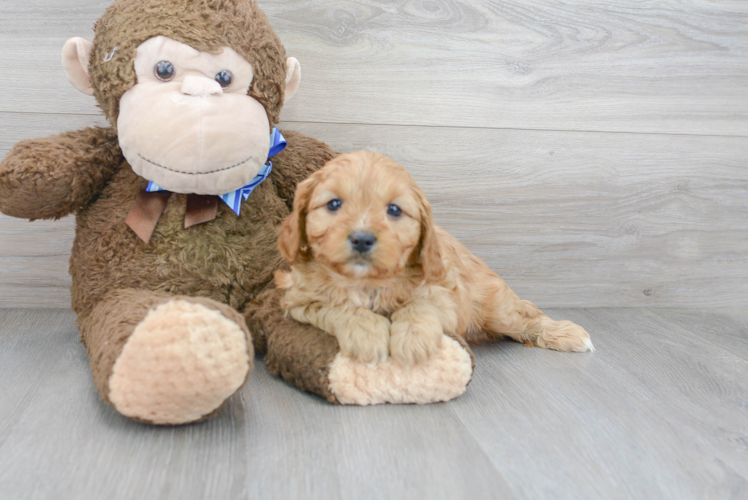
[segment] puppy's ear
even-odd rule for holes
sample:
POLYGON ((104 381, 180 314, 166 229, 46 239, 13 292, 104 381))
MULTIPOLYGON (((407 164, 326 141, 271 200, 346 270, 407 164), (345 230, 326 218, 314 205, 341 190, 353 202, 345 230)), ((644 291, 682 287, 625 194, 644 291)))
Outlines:
POLYGON ((294 197, 293 208, 291 213, 284 221, 281 226, 279 238, 279 249, 282 257, 292 266, 300 256, 307 257, 309 252, 305 230, 305 221, 309 203, 314 189, 318 182, 318 176, 313 175, 297 185, 294 197))
POLYGON ((427 282, 436 282, 445 278, 446 270, 442 258, 440 244, 436 233, 432 215, 431 207, 423 192, 417 187, 416 191, 420 204, 421 228, 420 255, 420 260, 425 277, 427 282))

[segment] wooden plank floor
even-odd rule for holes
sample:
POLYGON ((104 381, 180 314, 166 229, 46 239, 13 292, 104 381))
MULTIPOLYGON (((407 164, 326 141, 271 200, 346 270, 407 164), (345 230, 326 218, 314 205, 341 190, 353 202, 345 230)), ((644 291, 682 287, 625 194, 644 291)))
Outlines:
POLYGON ((477 369, 466 394, 450 403, 420 406, 337 407, 299 391, 270 375, 260 361, 250 381, 215 418, 202 424, 173 428, 150 427, 126 420, 98 400, 70 310, 0 310, 0 494, 0 498, 63 499, 347 498, 658 499, 748 499, 748 312, 735 310, 640 309, 548 309, 552 316, 576 321, 591 331, 597 350, 589 354, 564 354, 525 347, 508 341, 476 347, 477 369))

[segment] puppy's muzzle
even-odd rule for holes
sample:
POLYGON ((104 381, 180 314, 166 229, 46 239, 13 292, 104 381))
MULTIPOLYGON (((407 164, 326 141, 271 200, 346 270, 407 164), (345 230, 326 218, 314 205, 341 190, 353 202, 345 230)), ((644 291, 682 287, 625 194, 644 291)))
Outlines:
POLYGON ((371 251, 371 250, 375 245, 376 241, 376 237, 373 233, 365 231, 354 231, 349 236, 349 240, 354 251, 361 254, 365 254, 371 251))

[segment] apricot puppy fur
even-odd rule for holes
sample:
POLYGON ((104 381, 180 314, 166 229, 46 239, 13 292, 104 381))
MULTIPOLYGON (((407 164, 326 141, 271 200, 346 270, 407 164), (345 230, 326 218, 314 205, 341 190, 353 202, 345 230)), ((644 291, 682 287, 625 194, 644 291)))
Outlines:
POLYGON ((408 172, 390 158, 364 151, 338 156, 297 186, 292 212, 281 226, 279 245, 282 256, 291 266, 291 273, 277 271, 276 285, 287 290, 282 305, 296 321, 314 325, 337 337, 342 354, 364 362, 384 361, 388 356, 405 366, 425 361, 439 349, 445 331, 457 334, 472 342, 480 342, 506 336, 521 342, 562 351, 585 351, 593 349, 589 334, 581 327, 568 321, 555 321, 546 316, 531 302, 519 299, 506 283, 453 237, 433 223, 431 208, 422 191, 408 172))

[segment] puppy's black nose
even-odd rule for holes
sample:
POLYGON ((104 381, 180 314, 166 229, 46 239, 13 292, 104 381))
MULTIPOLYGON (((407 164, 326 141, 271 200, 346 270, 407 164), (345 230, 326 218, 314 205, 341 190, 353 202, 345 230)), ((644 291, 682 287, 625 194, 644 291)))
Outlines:
POLYGON ((349 239, 354 250, 359 253, 367 253, 372 249, 376 242, 376 237, 373 233, 364 231, 354 231, 349 235, 349 239))

